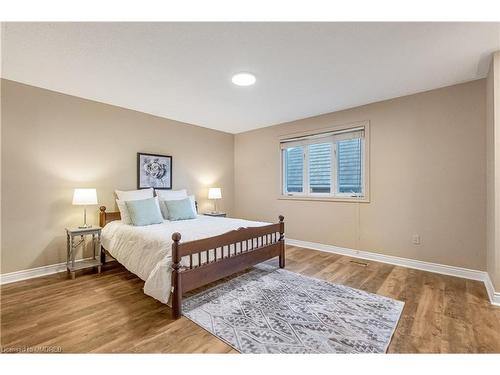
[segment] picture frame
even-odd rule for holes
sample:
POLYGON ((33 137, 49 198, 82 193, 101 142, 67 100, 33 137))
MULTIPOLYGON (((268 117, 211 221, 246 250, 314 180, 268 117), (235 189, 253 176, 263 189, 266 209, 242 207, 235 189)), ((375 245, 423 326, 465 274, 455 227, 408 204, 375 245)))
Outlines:
POLYGON ((140 189, 152 188, 157 189, 168 190, 172 189, 172 156, 169 155, 153 154, 137 152, 137 188, 140 189))

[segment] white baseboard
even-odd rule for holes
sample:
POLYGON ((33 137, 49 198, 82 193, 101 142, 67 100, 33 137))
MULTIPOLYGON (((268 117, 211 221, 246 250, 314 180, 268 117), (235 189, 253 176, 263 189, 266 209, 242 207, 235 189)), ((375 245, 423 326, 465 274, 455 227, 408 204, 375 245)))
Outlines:
MULTIPOLYGON (((0 285, 6 284, 38 277, 45 276, 57 273, 66 271, 66 262, 61 263, 45 266, 24 270, 9 273, 1 274, 0 277, 0 285)), ((85 259, 75 260, 75 262, 78 262, 90 259, 89 257, 85 259)))
POLYGON ((500 293, 495 291, 490 278, 487 272, 440 264, 393 256, 385 255, 377 253, 346 248, 336 246, 285 238, 286 244, 294 246, 316 250, 368 260, 415 269, 473 280, 482 281, 485 285, 491 303, 500 306, 500 293))
POLYGON ((487 291, 490 301, 493 305, 500 306, 500 292, 495 292, 495 290, 492 282, 488 274, 487 273, 487 277, 484 281, 485 287, 487 291))

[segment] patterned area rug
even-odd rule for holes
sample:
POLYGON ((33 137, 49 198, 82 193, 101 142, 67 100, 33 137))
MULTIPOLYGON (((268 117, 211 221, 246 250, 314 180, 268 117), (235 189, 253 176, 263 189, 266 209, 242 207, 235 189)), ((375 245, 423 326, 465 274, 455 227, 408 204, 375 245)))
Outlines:
POLYGON ((403 302, 344 286, 308 277, 261 263, 249 272, 184 300, 183 307, 183 314, 192 321, 243 353, 385 353, 395 329, 404 306, 403 302))

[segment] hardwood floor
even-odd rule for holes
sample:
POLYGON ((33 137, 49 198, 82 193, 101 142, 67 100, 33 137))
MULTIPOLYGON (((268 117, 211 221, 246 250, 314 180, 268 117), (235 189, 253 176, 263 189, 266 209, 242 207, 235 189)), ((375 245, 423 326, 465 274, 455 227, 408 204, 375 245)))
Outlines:
MULTIPOLYGON (((4 352, 13 348, 57 346, 65 353, 72 352, 200 352, 223 353, 235 352, 232 348, 185 318, 173 321, 168 307, 143 294, 143 282, 114 261, 106 265, 101 275, 90 273, 78 275, 76 280, 68 279, 64 273, 1 286, 1 345, 4 352)), ((431 353, 448 352, 459 353, 492 352, 500 353, 500 308, 490 305, 484 286, 479 282, 441 275, 289 246, 287 250, 287 269, 292 271, 394 298, 405 302, 405 309, 388 350, 389 353, 431 353)))

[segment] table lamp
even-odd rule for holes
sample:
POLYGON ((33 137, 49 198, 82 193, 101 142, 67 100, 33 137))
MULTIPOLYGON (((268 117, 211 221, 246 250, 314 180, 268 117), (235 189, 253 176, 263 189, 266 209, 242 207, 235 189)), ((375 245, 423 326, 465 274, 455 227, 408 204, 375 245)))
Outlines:
POLYGON ((86 205, 98 205, 97 198, 96 189, 90 188, 85 189, 81 189, 77 188, 78 189, 74 189, 74 192, 72 204, 75 205, 84 205, 84 224, 78 227, 82 229, 91 228, 91 225, 88 225, 86 221, 86 205))
POLYGON ((222 198, 221 189, 222 188, 209 188, 208 194, 208 198, 213 200, 214 202, 214 211, 211 213, 217 213, 216 201, 222 198))

